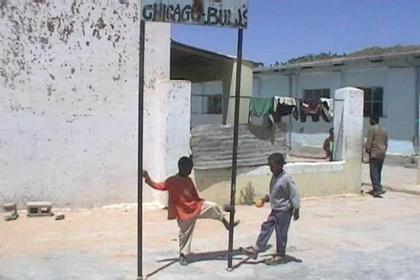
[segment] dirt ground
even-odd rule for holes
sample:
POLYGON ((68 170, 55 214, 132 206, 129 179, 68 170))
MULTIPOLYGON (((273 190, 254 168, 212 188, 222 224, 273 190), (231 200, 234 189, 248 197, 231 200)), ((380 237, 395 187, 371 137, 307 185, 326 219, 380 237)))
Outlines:
MULTIPOLYGON (((413 186, 417 184, 417 170, 415 166, 408 167, 395 165, 387 165, 386 162, 383 167, 382 178, 382 184, 385 186, 389 186, 396 189, 400 188, 404 188, 406 186, 413 186)), ((291 162, 324 162, 328 160, 317 157, 305 157, 289 156, 288 161, 291 162)), ((363 184, 370 184, 369 164, 362 164, 362 176, 361 174, 363 184)))
MULTIPOLYGON (((166 210, 144 209, 144 270, 146 275, 162 267, 164 268, 148 278, 153 279, 338 279, 420 279, 418 264, 420 257, 420 196, 389 192, 381 199, 356 195, 302 200, 302 219, 292 223, 289 235, 288 254, 300 260, 273 267, 260 263, 245 263, 233 272, 226 272, 227 263, 223 256, 216 257, 209 252, 226 250, 228 235, 223 226, 216 221, 202 220, 198 222, 193 242, 193 252, 206 253, 204 258, 199 254, 197 260, 185 267, 170 262, 177 257, 177 222, 166 220, 166 210)), ((88 210, 66 210, 66 220, 56 221, 52 218, 27 218, 23 212, 18 220, 10 222, 0 221, 0 279, 136 279, 136 205, 118 205, 88 210)), ((235 248, 252 244, 255 240, 260 225, 269 212, 269 208, 258 209, 250 206, 237 206, 237 216, 241 221, 235 232, 235 248)), ((236 263, 242 256, 235 256, 236 263)))
MULTIPOLYGON (((405 186, 412 186, 416 185, 417 181, 417 168, 407 168, 402 166, 398 166, 384 165, 382 175, 382 184, 386 186, 390 186, 396 188, 402 188, 405 186)), ((369 168, 369 164, 362 164, 362 182, 366 183, 370 183, 369 168)))

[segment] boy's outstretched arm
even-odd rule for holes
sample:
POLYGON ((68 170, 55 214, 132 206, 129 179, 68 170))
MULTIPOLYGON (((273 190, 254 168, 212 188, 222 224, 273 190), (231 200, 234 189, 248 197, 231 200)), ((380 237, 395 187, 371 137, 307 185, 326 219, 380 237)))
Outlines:
POLYGON ((158 183, 153 181, 150 177, 147 171, 145 170, 143 170, 143 178, 144 178, 146 183, 151 187, 157 190, 162 190, 162 191, 166 190, 165 185, 165 183, 158 183))

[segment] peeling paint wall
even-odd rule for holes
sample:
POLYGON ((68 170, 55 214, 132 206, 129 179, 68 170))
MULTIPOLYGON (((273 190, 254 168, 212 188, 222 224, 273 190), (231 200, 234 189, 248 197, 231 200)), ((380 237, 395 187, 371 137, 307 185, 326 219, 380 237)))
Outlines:
MULTIPOLYGON (((32 199, 50 200, 59 205, 80 205, 87 206, 121 202, 135 202, 137 195, 137 131, 139 24, 139 1, 119 0, 55 0, 14 1, 10 0, 0 0, 0 201, 15 201, 22 202, 32 199)), ((158 81, 169 81, 169 46, 170 28, 168 24, 153 24, 147 24, 146 33, 145 86, 145 126, 151 127, 158 109, 152 106, 158 81)), ((158 150, 155 140, 160 134, 149 133, 144 148, 152 154, 158 150)), ((154 200, 152 192, 146 192, 145 201, 154 200)))

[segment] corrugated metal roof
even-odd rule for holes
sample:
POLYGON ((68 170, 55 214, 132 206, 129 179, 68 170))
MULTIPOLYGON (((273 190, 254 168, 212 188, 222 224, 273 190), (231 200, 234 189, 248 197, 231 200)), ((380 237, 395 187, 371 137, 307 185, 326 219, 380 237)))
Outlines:
MULTIPOLYGON (((233 131, 233 126, 227 125, 202 125, 193 128, 191 132, 191 146, 195 169, 209 169, 226 168, 231 167, 232 163, 233 131)), ((275 152, 287 153, 290 149, 286 144, 286 129, 285 124, 275 124, 272 129, 261 125, 245 124, 239 126, 238 154, 237 163, 238 167, 255 166, 259 166, 267 164, 267 156, 275 152)))
MULTIPOLYGON (((236 56, 228 55, 196 47, 184 44, 171 39, 171 47, 172 51, 182 51, 180 50, 186 51, 200 55, 209 59, 213 59, 217 60, 224 59, 222 60, 234 61, 236 60, 236 56)), ((243 63, 247 63, 253 65, 250 67, 254 67, 258 65, 261 65, 262 63, 252 61, 252 60, 247 59, 243 58, 243 63)))

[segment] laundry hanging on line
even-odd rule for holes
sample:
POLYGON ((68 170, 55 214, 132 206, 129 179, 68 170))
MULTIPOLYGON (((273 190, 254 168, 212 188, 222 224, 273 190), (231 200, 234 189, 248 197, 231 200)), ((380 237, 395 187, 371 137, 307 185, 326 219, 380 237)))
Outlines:
POLYGON ((262 117, 273 113, 273 109, 274 97, 266 97, 268 98, 260 97, 252 97, 250 98, 249 109, 249 113, 251 116, 262 117))
POLYGON ((296 99, 292 97, 287 97, 275 96, 274 99, 274 106, 275 110, 274 119, 277 122, 281 122, 282 117, 292 114, 296 107, 296 99))
POLYGON ((277 122, 281 122, 282 117, 292 114, 295 119, 305 123, 307 118, 309 115, 314 122, 318 122, 321 118, 327 122, 331 122, 333 118, 333 100, 328 98, 315 99, 309 100, 293 98, 294 97, 273 96, 275 97, 251 97, 249 107, 249 122, 252 122, 252 117, 258 117, 260 118, 265 117, 270 121, 277 122))
POLYGON ((311 116, 313 122, 318 122, 320 118, 320 100, 312 99, 314 100, 300 100, 299 105, 300 121, 302 122, 306 122, 307 116, 311 116))
POLYGON ((333 119, 333 99, 326 98, 322 98, 320 99, 322 108, 321 115, 325 122, 331 122, 333 119))

